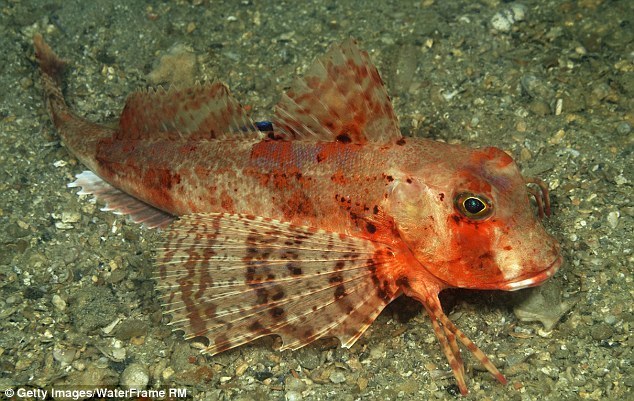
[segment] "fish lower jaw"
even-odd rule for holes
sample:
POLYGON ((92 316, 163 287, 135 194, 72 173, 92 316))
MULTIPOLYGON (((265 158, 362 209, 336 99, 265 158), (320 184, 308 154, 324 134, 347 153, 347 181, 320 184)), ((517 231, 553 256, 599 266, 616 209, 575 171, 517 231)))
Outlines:
POLYGON ((529 287, 537 286, 546 280, 551 277, 557 272, 563 261, 562 255, 558 255, 552 263, 548 267, 536 274, 530 276, 530 277, 502 284, 498 287, 500 290, 509 291, 514 291, 529 287))

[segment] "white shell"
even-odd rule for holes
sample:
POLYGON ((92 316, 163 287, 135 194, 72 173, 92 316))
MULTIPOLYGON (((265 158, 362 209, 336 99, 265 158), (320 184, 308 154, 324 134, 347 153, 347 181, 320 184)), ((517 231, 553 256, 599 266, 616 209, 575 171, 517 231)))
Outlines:
POLYGON ((502 32, 506 32, 510 31, 513 24, 519 21, 522 21, 526 19, 527 8, 525 5, 518 3, 511 3, 508 7, 504 9, 499 11, 493 15, 490 21, 491 27, 496 30, 502 32))

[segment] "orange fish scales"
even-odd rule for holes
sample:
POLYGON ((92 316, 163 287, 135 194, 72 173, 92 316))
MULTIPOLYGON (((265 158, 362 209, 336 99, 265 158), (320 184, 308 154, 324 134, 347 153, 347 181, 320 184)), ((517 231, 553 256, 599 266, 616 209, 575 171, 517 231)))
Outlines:
POLYGON ((547 185, 537 178, 524 178, 510 156, 498 148, 473 149, 417 137, 403 138, 387 92, 376 68, 353 39, 334 46, 295 81, 274 109, 273 131, 261 132, 222 82, 213 82, 182 89, 140 91, 129 96, 116 129, 95 124, 74 115, 62 97, 60 74, 64 65, 38 34, 34 41, 50 115, 67 148, 92 171, 79 174, 73 185, 105 201, 107 207, 149 227, 165 227, 164 237, 157 251, 155 279, 171 328, 184 331, 187 339, 202 335, 210 340, 204 352, 216 354, 271 334, 281 337, 283 349, 296 349, 326 337, 337 337, 345 348, 353 345, 390 301, 403 294, 421 302, 462 394, 468 393, 460 343, 503 385, 507 381, 486 355, 444 313, 437 294, 449 287, 512 290, 540 284, 560 267, 562 259, 558 242, 546 232, 527 199, 534 196, 540 216, 550 214, 547 185))

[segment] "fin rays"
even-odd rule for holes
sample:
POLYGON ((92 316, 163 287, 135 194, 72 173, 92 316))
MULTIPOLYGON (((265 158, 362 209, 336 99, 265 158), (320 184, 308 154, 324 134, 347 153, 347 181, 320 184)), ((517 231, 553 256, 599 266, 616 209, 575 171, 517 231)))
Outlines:
POLYGON ((333 45, 325 55, 317 59, 302 78, 295 81, 288 92, 282 97, 276 108, 276 116, 273 123, 279 136, 287 140, 294 139, 312 141, 334 141, 358 143, 372 142, 377 143, 386 143, 396 141, 401 138, 396 116, 382 81, 376 69, 365 52, 361 51, 353 40, 349 39, 340 45, 333 45))
POLYGON ((135 92, 129 96, 119 122, 119 129, 116 135, 116 139, 148 139, 160 137, 167 139, 178 139, 209 140, 241 135, 247 138, 260 138, 261 135, 240 104, 231 96, 227 87, 218 81, 213 83, 197 84, 189 88, 151 89, 135 92))
POLYGON ((91 171, 85 171, 76 175, 76 180, 68 185, 68 187, 80 187, 79 195, 92 195, 99 200, 106 203, 101 211, 110 211, 116 214, 125 215, 129 217, 133 222, 142 224, 148 228, 154 228, 165 227, 173 221, 175 217, 129 195, 107 183, 91 171))
POLYGON ((205 352, 213 354, 242 344, 265 335, 276 334, 282 337, 285 348, 297 348, 325 336, 337 336, 344 345, 351 345, 390 301, 400 293, 394 286, 377 286, 377 274, 389 264, 389 252, 376 252, 386 245, 362 239, 258 217, 212 213, 185 216, 171 226, 157 256, 157 277, 164 307, 173 317, 171 324, 174 329, 184 330, 187 338, 205 336, 211 341, 205 352))

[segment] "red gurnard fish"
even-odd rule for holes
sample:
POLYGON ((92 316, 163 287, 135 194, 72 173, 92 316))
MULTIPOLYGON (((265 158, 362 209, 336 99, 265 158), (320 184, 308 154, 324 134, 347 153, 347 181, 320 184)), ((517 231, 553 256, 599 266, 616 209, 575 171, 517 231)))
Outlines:
POLYGON ((62 95, 60 79, 64 64, 38 34, 34 40, 49 111, 64 144, 91 171, 82 173, 73 184, 105 201, 108 209, 124 214, 150 227, 165 227, 165 237, 157 256, 156 278, 172 328, 185 331, 186 338, 207 337, 206 353, 215 354, 271 334, 282 338, 282 349, 297 349, 323 337, 337 337, 345 348, 352 346, 387 304, 403 293, 422 302, 463 395, 468 392, 458 340, 502 383, 507 380, 477 346, 446 317, 439 301, 438 292, 451 287, 478 289, 515 290, 539 284, 556 272, 562 262, 558 242, 545 231, 532 209, 529 194, 535 198, 540 217, 550 212, 547 187, 540 179, 524 178, 510 155, 495 147, 476 149, 424 139, 403 137, 389 98, 376 68, 352 39, 331 47, 283 97, 276 107, 272 131, 261 133, 222 83, 199 84, 186 89, 144 90, 130 95, 116 127, 98 125, 80 118, 69 109, 62 95))

